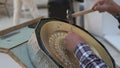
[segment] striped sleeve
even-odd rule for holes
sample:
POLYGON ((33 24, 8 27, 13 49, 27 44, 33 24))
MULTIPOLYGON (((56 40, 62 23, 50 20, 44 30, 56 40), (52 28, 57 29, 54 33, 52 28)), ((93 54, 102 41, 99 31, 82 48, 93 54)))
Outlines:
POLYGON ((105 62, 94 54, 88 45, 84 43, 80 43, 80 45, 79 43, 75 49, 74 54, 77 58, 78 59, 80 64, 80 68, 109 68, 108 64, 107 66, 105 62))

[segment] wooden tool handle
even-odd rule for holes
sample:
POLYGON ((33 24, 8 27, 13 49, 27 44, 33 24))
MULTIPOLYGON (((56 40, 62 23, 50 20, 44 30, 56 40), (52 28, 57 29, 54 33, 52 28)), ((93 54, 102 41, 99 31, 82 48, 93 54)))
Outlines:
POLYGON ((87 10, 85 10, 73 13, 72 16, 75 17, 83 15, 94 11, 95 10, 89 9, 87 10))
POLYGON ((44 17, 39 17, 35 19, 33 19, 31 20, 21 24, 17 25, 11 27, 0 31, 0 36, 2 36, 8 33, 16 30, 29 25, 38 23, 38 21, 42 18, 44 17))

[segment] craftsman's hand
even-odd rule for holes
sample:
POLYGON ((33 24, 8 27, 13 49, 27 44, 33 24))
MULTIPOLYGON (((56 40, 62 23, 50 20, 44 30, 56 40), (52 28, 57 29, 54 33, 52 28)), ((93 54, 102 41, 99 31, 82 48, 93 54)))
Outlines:
POLYGON ((100 12, 105 12, 106 11, 111 14, 114 15, 118 12, 120 12, 120 8, 119 10, 120 6, 113 1, 115 0, 96 0, 96 1, 92 8, 94 10, 96 10, 100 12))
POLYGON ((73 32, 69 32, 65 38, 64 40, 65 46, 71 53, 73 53, 77 45, 77 44, 82 43, 84 43, 84 40, 78 35, 73 32))

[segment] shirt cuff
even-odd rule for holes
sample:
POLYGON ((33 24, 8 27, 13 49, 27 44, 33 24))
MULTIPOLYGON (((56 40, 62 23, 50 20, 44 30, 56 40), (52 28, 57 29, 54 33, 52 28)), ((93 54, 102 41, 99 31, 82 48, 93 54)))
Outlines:
POLYGON ((78 59, 80 61, 82 61, 88 57, 89 57, 89 55, 93 54, 93 53, 89 46, 85 43, 79 43, 75 49, 74 54, 78 59))

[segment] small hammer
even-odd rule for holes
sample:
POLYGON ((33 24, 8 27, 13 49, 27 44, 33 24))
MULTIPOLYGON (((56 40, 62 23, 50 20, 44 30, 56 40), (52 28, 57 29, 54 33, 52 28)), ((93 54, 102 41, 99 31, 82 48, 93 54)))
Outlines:
POLYGON ((95 10, 90 9, 86 9, 88 10, 85 10, 73 13, 72 16, 75 17, 80 16, 86 14, 87 14, 94 11, 95 10))
POLYGON ((73 17, 81 16, 82 15, 87 14, 94 11, 95 10, 89 9, 81 11, 73 13, 71 13, 68 9, 67 12, 67 16, 66 16, 68 20, 70 23, 70 24, 74 24, 73 21, 73 17))

